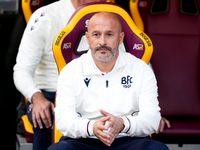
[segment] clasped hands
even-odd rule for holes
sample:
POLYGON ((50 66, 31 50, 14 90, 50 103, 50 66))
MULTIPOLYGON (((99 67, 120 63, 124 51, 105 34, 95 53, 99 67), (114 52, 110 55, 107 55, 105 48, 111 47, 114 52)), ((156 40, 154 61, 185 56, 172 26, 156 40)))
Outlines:
POLYGON ((124 128, 124 122, 122 118, 120 118, 116 117, 109 113, 103 110, 100 110, 100 113, 105 116, 101 118, 95 122, 93 127, 93 131, 96 137, 97 137, 106 145, 110 147, 113 142, 117 136, 124 128), (108 134, 103 131, 105 130, 109 130, 108 134), (109 123, 106 123, 107 122, 109 123))

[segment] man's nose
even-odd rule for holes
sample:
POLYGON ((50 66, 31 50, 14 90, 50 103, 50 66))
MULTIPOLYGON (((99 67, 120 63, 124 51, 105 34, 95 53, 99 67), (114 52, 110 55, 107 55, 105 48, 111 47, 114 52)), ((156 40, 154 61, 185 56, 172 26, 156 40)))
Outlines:
POLYGON ((106 45, 106 40, 104 35, 102 35, 99 40, 99 45, 106 45))

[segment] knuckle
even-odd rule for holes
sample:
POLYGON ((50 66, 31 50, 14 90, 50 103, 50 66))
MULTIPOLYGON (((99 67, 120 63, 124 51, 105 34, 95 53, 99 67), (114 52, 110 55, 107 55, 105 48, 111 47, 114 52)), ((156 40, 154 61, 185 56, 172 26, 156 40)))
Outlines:
POLYGON ((42 120, 46 120, 46 118, 44 115, 42 116, 41 117, 42 120))
POLYGON ((43 110, 47 110, 49 108, 48 105, 44 105, 43 108, 43 110))
POLYGON ((37 122, 40 122, 40 117, 36 117, 37 122))

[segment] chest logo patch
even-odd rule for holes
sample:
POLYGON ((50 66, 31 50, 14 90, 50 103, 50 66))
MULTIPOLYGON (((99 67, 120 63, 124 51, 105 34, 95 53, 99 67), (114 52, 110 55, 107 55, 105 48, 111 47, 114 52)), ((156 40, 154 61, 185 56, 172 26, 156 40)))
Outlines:
POLYGON ((131 78, 128 74, 128 76, 124 77, 121 78, 121 84, 122 84, 124 88, 130 88, 132 83, 132 76, 131 78))
POLYGON ((88 87, 89 83, 91 79, 90 77, 90 79, 86 78, 85 77, 84 81, 87 87, 88 87))

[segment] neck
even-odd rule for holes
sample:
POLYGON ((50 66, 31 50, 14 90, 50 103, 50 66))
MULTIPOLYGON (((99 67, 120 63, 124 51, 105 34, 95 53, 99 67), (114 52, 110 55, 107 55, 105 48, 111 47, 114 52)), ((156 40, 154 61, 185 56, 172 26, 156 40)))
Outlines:
POLYGON ((80 6, 84 4, 82 0, 71 0, 72 3, 75 9, 76 9, 80 6))
POLYGON ((119 51, 116 55, 111 61, 107 62, 102 62, 98 60, 92 55, 94 62, 100 71, 103 72, 108 73, 113 69, 118 57, 119 53, 119 51))

